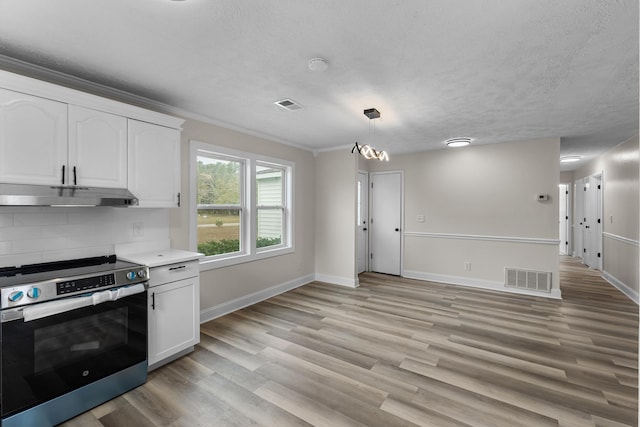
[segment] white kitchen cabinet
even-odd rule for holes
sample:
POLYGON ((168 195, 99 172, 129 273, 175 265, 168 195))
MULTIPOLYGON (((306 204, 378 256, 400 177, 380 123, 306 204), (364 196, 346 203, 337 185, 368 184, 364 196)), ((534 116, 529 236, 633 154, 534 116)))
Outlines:
POLYGON ((8 90, 0 89, 1 122, 0 151, 0 181, 7 183, 125 188, 127 184, 127 123, 124 117, 8 90))
POLYGON ((188 351, 199 342, 199 264, 198 260, 150 268, 149 295, 148 362, 151 370, 184 351, 188 351))
POLYGON ((127 119, 124 117, 73 105, 69 105, 69 143, 68 162, 69 182, 73 185, 79 185, 93 187, 127 188, 127 119))
POLYGON ((128 119, 128 169, 129 189, 139 200, 139 207, 178 207, 180 203, 180 131, 175 129, 135 120, 128 119))
POLYGON ((53 185, 63 185, 63 168, 67 162, 67 105, 62 103, 0 88, 0 182, 9 183, 53 185))
POLYGON ((0 70, 0 181, 4 183, 127 188, 140 199, 140 205, 150 207, 173 207, 179 205, 180 167, 179 159, 180 131, 184 120, 153 111, 9 72, 0 70))

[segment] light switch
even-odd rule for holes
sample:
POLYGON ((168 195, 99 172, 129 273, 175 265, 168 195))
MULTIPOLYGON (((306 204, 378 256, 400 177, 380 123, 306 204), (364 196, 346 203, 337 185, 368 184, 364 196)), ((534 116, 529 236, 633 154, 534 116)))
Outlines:
POLYGON ((424 223, 425 221, 425 215, 421 214, 419 214, 418 216, 417 214, 416 221, 419 223, 424 223))

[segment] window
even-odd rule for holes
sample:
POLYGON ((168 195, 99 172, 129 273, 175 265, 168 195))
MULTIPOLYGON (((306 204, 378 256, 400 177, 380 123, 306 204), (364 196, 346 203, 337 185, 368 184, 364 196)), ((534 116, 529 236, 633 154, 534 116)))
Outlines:
POLYGON ((256 163, 256 226, 257 236, 256 245, 257 249, 267 247, 279 245, 282 243, 285 215, 285 207, 283 203, 284 197, 284 182, 283 178, 285 174, 284 168, 274 165, 269 165, 261 163, 256 163))
POLYGON ((244 262, 293 251, 292 220, 292 199, 293 163, 197 142, 191 140, 191 223, 190 242, 192 249, 207 255, 201 262, 204 269, 244 262))
POLYGON ((209 256, 232 253, 241 253, 244 249, 241 244, 242 240, 242 217, 245 211, 243 200, 242 178, 244 174, 244 161, 233 159, 209 153, 202 152, 197 156, 196 187, 197 221, 197 251, 209 256))

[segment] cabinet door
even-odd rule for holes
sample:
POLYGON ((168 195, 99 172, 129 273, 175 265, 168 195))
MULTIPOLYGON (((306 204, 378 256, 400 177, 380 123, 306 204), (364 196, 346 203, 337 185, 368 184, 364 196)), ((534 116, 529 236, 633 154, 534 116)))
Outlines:
POLYGON ((180 131, 175 129, 129 119, 128 124, 129 145, 128 170, 129 189, 139 200, 139 207, 179 207, 180 169, 180 131))
POLYGON ((199 277, 195 277, 149 288, 149 347, 148 364, 152 365, 198 343, 199 339, 199 277))
POLYGON ((127 118, 73 105, 69 105, 69 180, 71 185, 98 187, 127 188, 127 118))
POLYGON ((62 185, 63 167, 66 163, 67 157, 67 105, 62 103, 7 90, 0 88, 0 181, 7 183, 42 184, 47 185, 62 185))

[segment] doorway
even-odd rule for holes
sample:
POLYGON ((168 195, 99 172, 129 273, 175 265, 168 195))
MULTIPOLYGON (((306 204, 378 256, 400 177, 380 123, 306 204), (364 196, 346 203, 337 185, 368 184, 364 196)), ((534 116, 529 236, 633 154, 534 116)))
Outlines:
POLYGON ((370 173, 370 193, 371 211, 369 224, 370 228, 370 242, 369 263, 371 271, 395 275, 401 275, 402 219, 403 193, 403 172, 388 172, 370 173))
POLYGON ((358 171, 357 192, 356 222, 357 230, 356 244, 357 262, 357 275, 368 270, 368 262, 369 232, 368 234, 369 208, 368 198, 369 190, 369 181, 368 172, 358 171))

